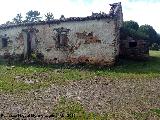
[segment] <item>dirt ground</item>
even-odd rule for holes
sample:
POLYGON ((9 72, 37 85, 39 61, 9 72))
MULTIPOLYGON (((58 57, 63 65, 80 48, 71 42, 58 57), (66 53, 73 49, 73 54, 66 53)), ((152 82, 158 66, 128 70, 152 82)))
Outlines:
MULTIPOLYGON (((12 119, 16 119, 13 117, 7 117, 10 115, 18 115, 16 114, 27 115, 31 114, 38 115, 48 115, 52 114, 54 107, 58 102, 62 96, 69 99, 76 101, 83 105, 84 109, 88 112, 103 113, 114 113, 118 115, 117 119, 122 120, 126 119, 127 120, 136 120, 132 113, 145 113, 151 109, 160 108, 160 79, 148 80, 135 79, 131 80, 113 80, 102 77, 96 77, 93 79, 83 80, 71 82, 66 85, 52 85, 48 88, 39 89, 25 92, 27 93, 18 93, 14 94, 8 93, 0 93, 0 119, 5 120, 12 119)), ((50 119, 54 118, 26 118, 20 117, 19 119, 17 118, 16 120, 26 119, 31 120, 37 119, 35 120, 43 119, 41 120, 50 119)), ((159 120, 160 118, 157 116, 150 115, 146 118, 149 120, 159 120)))

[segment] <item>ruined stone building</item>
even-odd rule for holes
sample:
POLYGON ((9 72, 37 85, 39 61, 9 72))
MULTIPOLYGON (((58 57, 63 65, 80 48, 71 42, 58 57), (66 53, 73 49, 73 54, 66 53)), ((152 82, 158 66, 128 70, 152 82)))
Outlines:
POLYGON ((103 65, 113 65, 116 61, 119 56, 120 48, 119 50, 120 39, 119 34, 120 36, 120 28, 122 24, 123 20, 122 8, 121 3, 113 3, 115 4, 110 4, 111 8, 108 14, 104 13, 94 13, 90 16, 84 17, 72 17, 63 19, 55 20, 49 22, 45 21, 41 21, 36 23, 27 23, 16 25, 8 25, 0 27, 0 56, 3 57, 10 56, 15 57, 22 57, 25 59, 29 59, 33 53, 37 55, 37 58, 41 59, 45 62, 50 63, 74 63, 72 64, 81 63, 85 63, 103 65))
POLYGON ((133 37, 128 36, 126 39, 122 39, 120 42, 120 51, 119 53, 120 57, 125 58, 129 58, 135 60, 148 60, 149 56, 149 42, 146 40, 136 38, 138 39, 131 38, 133 37))

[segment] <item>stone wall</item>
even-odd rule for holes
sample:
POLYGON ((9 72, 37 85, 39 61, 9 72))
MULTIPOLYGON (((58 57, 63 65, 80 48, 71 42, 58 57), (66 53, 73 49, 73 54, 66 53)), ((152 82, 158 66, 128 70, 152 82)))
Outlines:
POLYGON ((56 20, 51 23, 47 22, 43 22, 34 24, 30 24, 16 25, 1 27, 0 32, 0 55, 3 56, 7 53, 11 55, 22 55, 26 58, 28 57, 28 53, 41 53, 44 57, 44 61, 50 63, 63 63, 67 62, 72 63, 86 63, 104 65, 113 65, 116 59, 119 54, 119 30, 122 20, 123 16, 122 15, 122 11, 120 3, 116 3, 117 7, 111 8, 110 14, 98 14, 95 16, 91 16, 84 18, 69 18, 65 20, 56 20), (7 40, 7 45, 6 47, 2 41, 6 38, 7 40))
POLYGON ((138 39, 136 40, 130 37, 126 37, 128 38, 124 40, 121 40, 120 47, 120 56, 124 58, 129 58, 135 60, 147 60, 149 57, 149 45, 147 41, 147 40, 138 39))

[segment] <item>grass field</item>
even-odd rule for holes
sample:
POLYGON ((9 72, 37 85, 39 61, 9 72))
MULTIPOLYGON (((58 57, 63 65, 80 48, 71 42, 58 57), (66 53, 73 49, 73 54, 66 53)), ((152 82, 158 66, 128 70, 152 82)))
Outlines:
POLYGON ((124 60, 120 60, 118 64, 115 66, 110 68, 104 67, 106 68, 100 68, 93 66, 86 65, 84 66, 78 66, 58 65, 50 65, 46 66, 34 65, 29 65, 17 64, 13 66, 8 66, 5 64, 1 62, 0 67, 0 89, 1 91, 10 92, 14 92, 26 90, 35 89, 42 87, 46 87, 53 83, 60 84, 64 84, 68 82, 68 81, 83 80, 97 76, 101 76, 116 80, 117 79, 147 79, 160 78, 160 52, 158 51, 150 51, 150 56, 151 56, 149 60, 144 62, 140 61, 124 60))

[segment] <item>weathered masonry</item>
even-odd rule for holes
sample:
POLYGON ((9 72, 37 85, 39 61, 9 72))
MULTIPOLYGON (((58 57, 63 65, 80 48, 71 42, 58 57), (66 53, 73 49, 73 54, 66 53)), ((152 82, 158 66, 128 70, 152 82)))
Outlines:
POLYGON ((123 21, 123 17, 121 3, 115 3, 111 4, 111 8, 109 14, 103 13, 94 13, 90 16, 84 17, 73 17, 64 19, 56 20, 50 21, 52 22, 43 21, 36 23, 29 23, 17 25, 13 25, 3 26, 0 27, 0 56, 4 57, 9 56, 15 57, 20 56, 28 60, 34 52, 39 58, 43 58, 44 62, 53 63, 85 63, 103 65, 113 65, 119 55, 119 45, 120 41, 119 38, 120 27, 123 21))
POLYGON ((120 41, 120 53, 119 53, 121 57, 125 58, 129 58, 135 60, 148 60, 149 56, 149 45, 147 40, 139 39, 133 39, 133 38, 128 36, 127 38, 120 41))

